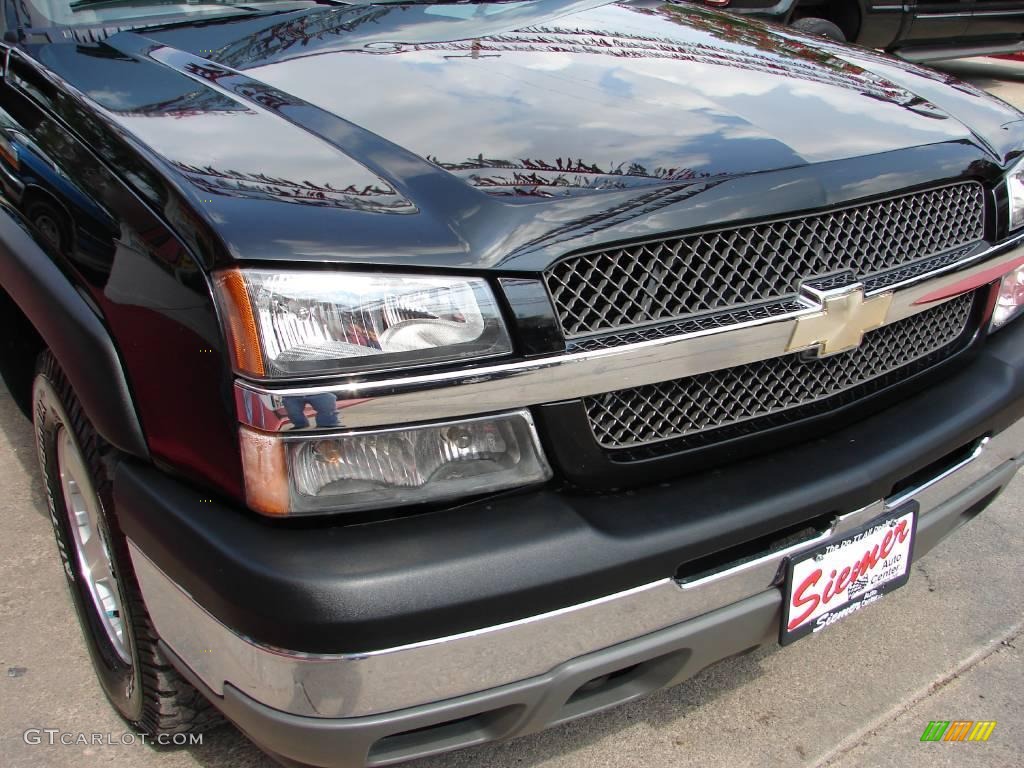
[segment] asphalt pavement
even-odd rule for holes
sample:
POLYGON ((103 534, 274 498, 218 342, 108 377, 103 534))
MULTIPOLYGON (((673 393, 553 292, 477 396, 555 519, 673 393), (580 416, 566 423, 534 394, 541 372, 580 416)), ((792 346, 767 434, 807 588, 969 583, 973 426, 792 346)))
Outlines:
MULTIPOLYGON (((567 768, 638 765, 653 768, 685 766, 958 766, 1019 766, 1024 764, 1024 629, 1024 480, 1018 478, 995 504, 914 566, 907 586, 823 633, 782 649, 774 647, 716 665, 686 683, 631 704, 533 736, 409 764, 411 768, 567 768), (921 742, 922 731, 931 720, 996 721, 988 742, 921 742)), ((157 748, 136 743, 107 703, 93 677, 60 570, 36 468, 31 429, 0 386, 0 561, 0 766, 106 766, 110 768, 243 768, 274 765, 230 726, 206 735, 201 746, 157 748)), ((1024 108, 1024 64, 971 59, 942 66, 1024 108)))

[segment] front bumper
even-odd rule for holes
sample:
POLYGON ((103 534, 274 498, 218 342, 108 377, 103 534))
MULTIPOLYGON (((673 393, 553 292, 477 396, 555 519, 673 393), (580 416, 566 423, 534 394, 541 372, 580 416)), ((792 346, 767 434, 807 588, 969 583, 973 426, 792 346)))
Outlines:
POLYGON ((785 556, 829 540, 913 498, 921 505, 913 559, 917 559, 987 505, 1008 484, 1020 466, 1024 437, 1024 420, 992 438, 984 438, 963 460, 897 495, 838 518, 832 529, 813 539, 738 564, 686 584, 668 579, 592 602, 502 626, 375 653, 327 656, 292 654, 250 643, 214 620, 133 545, 131 556, 155 625, 174 664, 256 743, 286 762, 343 768, 394 763, 497 739, 527 734, 614 706, 684 680, 716 661, 748 651, 778 638, 781 602, 780 581, 785 556), (315 704, 337 710, 368 686, 420 705, 379 714, 346 718, 323 718, 324 711, 307 712, 315 704), (447 698, 468 676, 478 681, 511 682, 455 698, 447 698))
POLYGON ((840 535, 911 497, 921 505, 915 559, 993 499, 1017 471, 1024 444, 1024 323, 1019 321, 988 340, 968 366, 917 395, 819 440, 651 489, 607 496, 574 497, 551 490, 512 495, 426 516, 361 527, 283 527, 215 504, 199 503, 198 495, 151 468, 124 463, 115 477, 115 497, 142 591, 156 628, 176 666, 263 748, 297 762, 324 766, 379 765, 529 732, 581 716, 680 681, 712 663, 778 637, 781 567, 786 557, 840 535), (825 518, 829 525, 782 548, 740 554, 705 567, 708 557, 795 525, 825 518), (389 636, 395 642, 366 643, 389 636))

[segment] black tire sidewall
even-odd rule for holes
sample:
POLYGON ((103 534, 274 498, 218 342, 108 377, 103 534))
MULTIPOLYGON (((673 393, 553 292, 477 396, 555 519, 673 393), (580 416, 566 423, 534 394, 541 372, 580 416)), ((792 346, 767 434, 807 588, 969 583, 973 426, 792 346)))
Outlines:
POLYGON ((127 557, 123 544, 112 533, 108 512, 112 500, 104 498, 105 478, 97 477, 90 461, 84 460, 101 505, 101 534, 107 542, 119 591, 124 629, 129 638, 131 663, 127 664, 116 651, 107 634, 79 565, 59 474, 57 447, 57 437, 63 428, 70 432, 84 458, 80 419, 78 430, 67 414, 75 405, 63 403, 60 393, 64 387, 44 370, 37 375, 33 389, 33 411, 40 467, 51 520, 65 576, 96 675, 106 695, 122 716, 132 723, 140 722, 143 711, 143 698, 140 686, 141 672, 137 644, 133 636, 131 609, 124 588, 126 578, 133 578, 126 567, 127 557))
POLYGON ((805 17, 798 20, 791 25, 793 28, 803 33, 824 38, 834 42, 844 43, 847 42, 846 38, 840 27, 833 22, 826 19, 821 19, 814 17, 805 17))

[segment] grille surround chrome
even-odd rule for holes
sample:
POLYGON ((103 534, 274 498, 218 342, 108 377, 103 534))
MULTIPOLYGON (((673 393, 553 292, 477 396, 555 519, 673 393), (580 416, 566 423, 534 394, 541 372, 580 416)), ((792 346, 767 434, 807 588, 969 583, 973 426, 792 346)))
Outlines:
POLYGON ((671 443, 675 450, 687 448, 686 440, 706 445, 715 441, 712 436, 720 433, 722 440, 734 436, 729 430, 746 422, 759 422, 776 417, 782 423, 787 423, 786 414, 833 399, 843 393, 875 383, 885 387, 919 371, 915 364, 925 362, 930 366, 946 358, 972 330, 971 315, 976 293, 969 293, 867 334, 862 345, 856 350, 824 358, 813 358, 804 353, 791 354, 650 385, 619 390, 583 399, 588 421, 598 446, 617 451, 636 449, 660 443, 671 443))
POLYGON ((845 271, 877 288, 906 271, 906 267, 983 239, 985 224, 985 190, 979 182, 966 181, 820 213, 778 219, 587 252, 560 260, 545 272, 544 279, 566 339, 624 330, 794 297, 802 280, 845 271))
MULTIPOLYGON (((269 433, 297 430, 273 421, 275 410, 282 407, 286 397, 332 396, 346 429, 373 428, 422 422, 426 413, 434 420, 452 419, 577 399, 614 390, 645 385, 784 355, 799 319, 822 308, 804 300, 795 312, 704 330, 680 329, 680 335, 650 339, 599 349, 574 351, 423 374, 326 381, 313 384, 271 387, 237 377, 233 390, 236 416, 241 424, 269 433)), ((1024 260, 1024 231, 995 244, 982 242, 967 249, 960 260, 924 274, 907 276, 892 286, 894 297, 888 320, 892 323, 917 314, 950 297, 985 287, 1024 260)), ((332 429, 312 424, 303 431, 326 433, 332 429)))

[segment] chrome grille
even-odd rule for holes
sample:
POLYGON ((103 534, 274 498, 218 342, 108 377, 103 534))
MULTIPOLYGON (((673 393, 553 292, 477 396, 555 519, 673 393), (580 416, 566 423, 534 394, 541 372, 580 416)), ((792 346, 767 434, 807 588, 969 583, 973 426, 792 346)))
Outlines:
POLYGON ((800 280, 849 269, 862 279, 984 238, 984 191, 979 183, 967 182, 826 213, 637 244, 585 254, 560 261, 545 272, 545 280, 567 338, 667 320, 726 308, 778 299, 795 294, 800 280))
POLYGON ((974 294, 968 294, 867 334, 860 348, 827 358, 810 358, 803 352, 657 384, 622 390, 583 399, 588 418, 598 443, 605 448, 625 448, 684 437, 788 411, 829 398, 860 385, 886 378, 885 384, 896 383, 886 375, 906 369, 918 361, 946 349, 966 335, 974 294))

